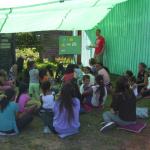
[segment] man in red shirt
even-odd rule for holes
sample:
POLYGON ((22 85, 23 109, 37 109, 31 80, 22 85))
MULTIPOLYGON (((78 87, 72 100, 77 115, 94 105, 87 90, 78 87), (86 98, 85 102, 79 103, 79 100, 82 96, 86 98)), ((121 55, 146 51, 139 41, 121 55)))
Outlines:
POLYGON ((100 63, 98 62, 103 63, 103 54, 105 42, 105 40, 103 36, 101 36, 101 31, 102 30, 98 29, 96 31, 96 42, 95 46, 90 46, 91 48, 95 48, 94 58, 96 59, 97 63, 100 63))

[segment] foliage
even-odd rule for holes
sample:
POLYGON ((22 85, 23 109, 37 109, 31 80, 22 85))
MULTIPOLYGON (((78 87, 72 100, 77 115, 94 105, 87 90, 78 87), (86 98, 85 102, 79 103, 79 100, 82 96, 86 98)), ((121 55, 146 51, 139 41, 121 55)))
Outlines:
POLYGON ((36 62, 36 66, 40 69, 42 68, 46 68, 46 66, 50 65, 54 71, 55 69, 56 71, 57 65, 57 63, 53 62, 44 62, 46 61, 42 62, 44 63, 36 62))
POLYGON ((17 33, 16 36, 16 47, 19 49, 32 48, 30 49, 34 48, 35 50, 35 51, 39 52, 39 56, 41 60, 43 60, 42 55, 43 48, 41 44, 40 35, 39 36, 36 32, 32 33, 34 32, 30 33, 32 32, 28 33, 17 33))
POLYGON ((17 33, 16 36, 16 46, 18 49, 27 48, 35 48, 39 46, 40 44, 40 42, 37 37, 35 33, 17 33))
POLYGON ((74 63, 74 61, 73 57, 70 57, 60 56, 56 58, 56 62, 66 64, 74 63))
POLYGON ((37 61, 39 58, 39 54, 36 50, 35 48, 22 48, 20 49, 16 49, 16 57, 18 58, 19 57, 23 57, 24 59, 24 65, 26 68, 27 62, 29 59, 34 59, 32 60, 37 61))
POLYGON ((19 58, 17 57, 22 57, 26 60, 30 58, 34 59, 35 61, 39 58, 39 54, 36 50, 35 48, 23 48, 21 49, 17 49, 16 52, 16 57, 19 58))
POLYGON ((55 70, 57 66, 57 63, 55 62, 49 62, 48 59, 44 59, 41 63, 40 57, 39 59, 39 54, 36 50, 35 48, 24 48, 20 49, 17 49, 16 51, 16 55, 17 59, 18 57, 22 57, 24 58, 25 68, 27 63, 27 62, 29 59, 33 59, 36 63, 36 65, 39 69, 44 68, 48 65, 50 65, 52 68, 53 69, 55 70))

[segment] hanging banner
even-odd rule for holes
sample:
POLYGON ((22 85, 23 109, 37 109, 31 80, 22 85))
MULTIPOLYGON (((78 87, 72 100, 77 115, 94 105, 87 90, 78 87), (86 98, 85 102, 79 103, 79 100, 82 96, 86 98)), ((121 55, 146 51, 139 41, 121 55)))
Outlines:
POLYGON ((75 55, 77 54, 81 54, 81 37, 79 36, 60 36, 59 39, 59 54, 62 55, 67 54, 71 54, 75 55))

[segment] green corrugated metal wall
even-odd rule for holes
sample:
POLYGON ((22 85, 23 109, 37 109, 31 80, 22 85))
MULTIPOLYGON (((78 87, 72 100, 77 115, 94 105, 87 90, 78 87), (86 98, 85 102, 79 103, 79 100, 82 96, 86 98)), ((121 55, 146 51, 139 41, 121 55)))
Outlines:
MULTIPOLYGON (((129 1, 116 5, 112 10, 105 18, 101 23, 99 23, 97 27, 101 29, 104 36, 106 40, 106 49, 104 57, 104 64, 109 68, 112 73, 118 74, 122 74, 125 70, 129 69, 133 70, 134 73, 137 73, 137 67, 139 62, 145 62, 150 68, 150 0, 127 0, 129 1)), ((88 31, 87 30, 88 35, 93 43, 95 39, 95 29, 92 30, 88 31)))

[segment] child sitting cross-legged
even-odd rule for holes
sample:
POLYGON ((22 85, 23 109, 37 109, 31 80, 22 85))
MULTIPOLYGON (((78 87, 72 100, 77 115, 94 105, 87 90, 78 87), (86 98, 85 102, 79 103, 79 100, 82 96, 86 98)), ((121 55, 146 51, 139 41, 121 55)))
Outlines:
POLYGON ((90 107, 89 109, 88 106, 91 106, 92 92, 86 92, 91 90, 90 80, 90 76, 88 75, 84 75, 83 78, 83 83, 80 87, 80 92, 82 96, 81 100, 81 104, 82 104, 86 111, 90 111, 90 107))
POLYGON ((97 75, 95 81, 96 79, 96 85, 92 86, 89 90, 84 91, 82 95, 85 97, 86 96, 92 94, 90 102, 91 104, 91 106, 96 107, 103 107, 105 101, 107 97, 107 90, 105 85, 104 84, 104 80, 102 75, 97 75))
POLYGON ((30 97, 28 93, 28 85, 27 84, 22 82, 21 84, 20 82, 19 89, 19 93, 16 100, 16 104, 17 102, 19 106, 19 112, 22 113, 31 113, 31 114, 35 113, 37 109, 37 105, 34 105, 34 104, 29 107, 28 105, 27 107, 27 105, 31 98, 30 97))
POLYGON ((95 76, 94 76, 92 71, 90 67, 85 67, 84 70, 85 75, 89 75, 90 79, 90 84, 93 85, 95 84, 95 76))
POLYGON ((40 109, 42 119, 44 123, 44 128, 43 133, 50 133, 50 130, 54 131, 53 130, 53 114, 54 102, 55 104, 54 99, 54 97, 51 91, 50 90, 50 82, 48 81, 44 81, 41 86, 42 92, 41 99, 40 97, 41 101, 41 111, 40 109))
POLYGON ((54 128, 60 137, 64 137, 75 134, 79 132, 80 123, 79 118, 80 107, 80 103, 79 99, 74 96, 74 86, 70 83, 65 83, 62 88, 60 97, 58 101, 57 100, 54 106, 54 115, 53 124, 54 128))
POLYGON ((14 89, 10 88, 11 89, 7 89, 4 94, 5 96, 0 98, 0 135, 13 135, 19 133, 19 131, 21 131, 33 120, 33 116, 27 114, 21 115, 20 116, 18 104, 16 103, 15 102, 16 91, 14 89))
POLYGON ((133 92, 130 88, 128 83, 128 79, 126 77, 122 76, 117 80, 115 92, 114 92, 112 100, 111 107, 110 111, 104 112, 103 114, 104 124, 105 124, 101 129, 100 131, 103 132, 109 129, 116 124, 122 126, 136 123, 136 98, 133 92))

